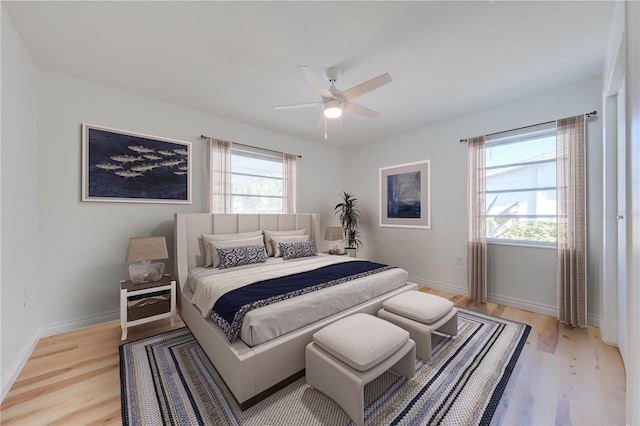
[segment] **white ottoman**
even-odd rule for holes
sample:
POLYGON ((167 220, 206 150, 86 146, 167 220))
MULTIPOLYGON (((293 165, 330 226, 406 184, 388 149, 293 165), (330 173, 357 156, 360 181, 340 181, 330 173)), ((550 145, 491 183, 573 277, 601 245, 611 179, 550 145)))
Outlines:
POLYGON ((417 356, 426 361, 431 359, 433 331, 446 335, 457 336, 457 310, 451 301, 442 297, 418 291, 407 291, 390 298, 383 303, 383 308, 379 310, 378 316, 383 319, 399 326, 408 331, 415 342, 417 356))
POLYGON ((364 425, 364 386, 389 369, 410 378, 415 375, 415 343, 411 340, 407 331, 372 315, 358 313, 339 320, 323 328, 313 335, 313 341, 306 346, 306 380, 309 385, 329 396, 344 409, 357 426, 364 425))

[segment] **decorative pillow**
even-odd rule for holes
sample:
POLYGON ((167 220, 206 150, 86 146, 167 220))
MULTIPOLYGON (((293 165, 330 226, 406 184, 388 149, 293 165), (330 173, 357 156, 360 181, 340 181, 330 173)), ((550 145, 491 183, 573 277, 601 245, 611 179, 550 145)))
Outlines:
POLYGON ((256 246, 260 245, 264 248, 263 240, 261 236, 256 237, 243 239, 223 241, 213 241, 209 243, 212 253, 212 266, 217 267, 220 262, 220 257, 217 251, 218 248, 230 248, 239 247, 256 246))
POLYGON ((305 241, 303 242, 293 242, 289 243, 285 242, 280 242, 279 246, 282 253, 283 260, 287 260, 292 259, 305 257, 316 256, 317 254, 315 245, 313 241, 305 241))
POLYGON ((282 257, 282 253, 279 244, 283 242, 289 243, 294 242, 302 242, 309 241, 309 235, 296 235, 292 236, 273 237, 271 240, 273 252, 273 257, 282 257))
POLYGON ((213 252, 210 245, 210 241, 223 241, 245 239, 254 237, 258 236, 262 236, 262 230, 257 230, 259 231, 254 231, 238 233, 219 234, 209 235, 201 235, 205 253, 205 266, 212 266, 213 262, 213 257, 215 250, 213 252))
POLYGON ((267 251, 268 256, 274 256, 273 246, 271 240, 273 236, 278 237, 299 235, 303 235, 307 233, 305 229, 298 230, 278 231, 274 231, 264 230, 265 244, 267 251))
POLYGON ((218 266, 219 269, 224 269, 232 267, 258 263, 262 263, 266 262, 266 253, 263 245, 258 245, 254 246, 235 247, 225 248, 217 248, 217 252, 220 258, 220 262, 218 266))

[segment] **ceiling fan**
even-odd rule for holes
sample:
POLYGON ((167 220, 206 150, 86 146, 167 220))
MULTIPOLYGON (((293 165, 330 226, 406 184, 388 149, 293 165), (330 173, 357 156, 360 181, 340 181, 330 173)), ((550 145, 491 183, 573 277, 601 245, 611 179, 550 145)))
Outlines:
POLYGON ((392 81, 391 76, 387 73, 382 74, 349 89, 342 91, 338 90, 335 85, 342 73, 340 69, 336 67, 331 67, 326 70, 324 75, 330 84, 328 89, 319 77, 306 65, 302 65, 298 67, 323 100, 316 102, 278 106, 274 106, 275 110, 284 109, 307 108, 322 105, 324 117, 329 119, 341 117, 344 111, 371 118, 377 118, 382 114, 378 112, 353 103, 351 101, 392 81))

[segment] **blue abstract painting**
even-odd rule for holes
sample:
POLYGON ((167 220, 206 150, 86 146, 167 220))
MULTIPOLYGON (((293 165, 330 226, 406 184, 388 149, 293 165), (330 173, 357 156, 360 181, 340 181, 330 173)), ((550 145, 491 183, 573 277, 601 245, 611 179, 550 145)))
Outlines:
POLYGON ((391 227, 425 229, 431 229, 431 210, 430 171, 431 163, 428 159, 415 162, 383 167, 379 170, 380 174, 379 225, 383 227, 391 227))
POLYGON ((85 175, 83 185, 83 201, 125 201, 190 203, 190 143, 175 141, 85 125, 83 130, 84 144, 85 175))
POLYGON ((387 218, 421 218, 421 171, 391 175, 387 176, 387 218))

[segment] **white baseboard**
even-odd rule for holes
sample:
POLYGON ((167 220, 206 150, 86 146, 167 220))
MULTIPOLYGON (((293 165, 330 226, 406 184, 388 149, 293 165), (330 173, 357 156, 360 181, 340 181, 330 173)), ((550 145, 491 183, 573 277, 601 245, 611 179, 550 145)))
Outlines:
POLYGON ((96 315, 68 321, 64 321, 47 325, 39 326, 35 333, 25 345, 15 360, 6 377, 2 377, 0 403, 4 399, 31 355, 40 339, 46 337, 70 331, 119 319, 119 311, 115 311, 107 313, 96 315))
MULTIPOLYGON (((600 328, 600 317, 595 315, 592 315, 587 313, 587 324, 592 326, 600 328)), ((616 346, 618 345, 614 345, 612 346, 616 346)))
POLYGON ((524 300, 495 294, 487 294, 487 298, 490 302, 512 307, 524 310, 542 314, 554 317, 557 317, 557 307, 524 300))
POLYGON ((448 284, 435 281, 422 279, 415 277, 409 277, 407 282, 412 282, 417 284, 421 286, 439 290, 448 292, 468 297, 468 289, 465 287, 456 286, 448 284))
POLYGON ((27 342, 23 347, 7 373, 6 377, 2 377, 0 391, 1 393, 0 402, 3 401, 15 381, 35 348, 39 340, 36 332, 27 342))
POLYGON ((60 322, 38 327, 38 337, 41 338, 50 336, 70 331, 119 319, 119 311, 116 311, 108 313, 90 316, 78 319, 60 322))
MULTIPOLYGON (((547 305, 520 299, 490 293, 486 296, 490 302, 499 304, 546 315, 556 317, 558 314, 556 306, 547 305)), ((422 286, 452 293, 468 297, 468 289, 465 287, 456 286, 449 284, 413 277, 409 277, 408 281, 416 283, 422 286)), ((587 323, 592 326, 599 327, 601 317, 587 314, 587 323)))

